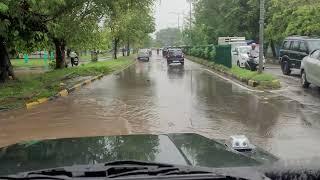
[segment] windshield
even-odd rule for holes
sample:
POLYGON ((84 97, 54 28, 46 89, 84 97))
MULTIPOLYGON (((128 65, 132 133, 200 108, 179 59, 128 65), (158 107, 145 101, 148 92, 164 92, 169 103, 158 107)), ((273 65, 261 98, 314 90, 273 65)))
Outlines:
POLYGON ((183 55, 182 51, 180 50, 169 50, 169 55, 174 56, 179 56, 183 55))
POLYGON ((308 42, 310 50, 310 52, 311 52, 317 49, 320 49, 320 40, 312 40, 308 41, 308 42))
POLYGON ((320 0, 39 0, 0 0, 0 173, 4 174, 75 165, 117 162, 127 160, 213 168, 231 168, 265 166, 277 160, 282 160, 289 163, 301 162, 301 167, 320 157, 320 64, 317 59, 306 54, 320 48, 320 0))

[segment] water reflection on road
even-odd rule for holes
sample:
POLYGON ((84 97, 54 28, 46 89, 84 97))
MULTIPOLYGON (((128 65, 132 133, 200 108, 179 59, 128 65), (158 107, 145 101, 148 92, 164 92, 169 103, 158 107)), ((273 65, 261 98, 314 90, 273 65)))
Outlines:
POLYGON ((159 56, 155 56, 150 62, 137 62, 136 65, 118 74, 108 76, 67 97, 40 106, 28 112, 22 110, 11 112, 1 112, 0 117, 0 147, 25 140, 70 137, 134 134, 139 133, 151 133, 155 134, 166 133, 193 132, 212 138, 227 138, 231 135, 238 134, 245 134, 256 144, 283 158, 296 159, 311 158, 318 155, 320 148, 320 141, 317 140, 320 135, 320 130, 309 123, 320 119, 317 115, 306 116, 304 112, 309 109, 293 101, 271 94, 250 92, 224 81, 203 69, 200 65, 187 61, 184 68, 178 65, 168 67, 163 59, 159 56))

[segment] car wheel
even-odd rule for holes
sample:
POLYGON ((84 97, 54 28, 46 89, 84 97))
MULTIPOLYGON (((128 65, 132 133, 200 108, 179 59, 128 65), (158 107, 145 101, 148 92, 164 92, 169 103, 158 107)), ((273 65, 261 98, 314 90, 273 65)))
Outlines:
POLYGON ((307 80, 307 77, 305 71, 302 71, 301 76, 301 83, 303 88, 307 88, 311 85, 310 84, 307 80))
POLYGON ((291 71, 291 69, 290 69, 288 61, 286 61, 286 60, 281 63, 281 68, 284 75, 290 75, 291 71))

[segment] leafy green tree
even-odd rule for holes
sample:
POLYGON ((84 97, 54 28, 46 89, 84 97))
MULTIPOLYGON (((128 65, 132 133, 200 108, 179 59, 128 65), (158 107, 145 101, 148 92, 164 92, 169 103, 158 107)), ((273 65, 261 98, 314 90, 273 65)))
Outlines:
POLYGON ((145 36, 149 33, 154 32, 154 20, 151 15, 151 8, 155 0, 130 0, 132 1, 124 0, 116 0, 118 1, 113 1, 110 7, 111 10, 108 10, 106 13, 107 17, 105 22, 106 26, 109 26, 111 30, 111 35, 113 38, 114 54, 114 58, 117 59, 118 48, 121 42, 130 43, 130 40, 137 39, 141 39, 141 36, 145 36))
POLYGON ((161 30, 156 33, 156 41, 160 43, 161 45, 166 46, 174 46, 181 45, 182 43, 182 35, 181 31, 177 28, 166 28, 161 30))
POLYGON ((19 1, 7 0, 2 0, 0 3, 0 82, 2 83, 9 79, 9 75, 10 77, 15 78, 12 66, 10 60, 8 52, 12 52, 16 49, 32 50, 40 44, 39 42, 43 41, 45 39, 45 35, 42 33, 47 31, 45 23, 49 21, 58 15, 58 9, 61 12, 60 8, 64 9, 62 4, 60 0, 53 0, 48 2, 40 1, 23 0, 19 1), (50 9, 56 9, 57 11, 54 12, 50 9))

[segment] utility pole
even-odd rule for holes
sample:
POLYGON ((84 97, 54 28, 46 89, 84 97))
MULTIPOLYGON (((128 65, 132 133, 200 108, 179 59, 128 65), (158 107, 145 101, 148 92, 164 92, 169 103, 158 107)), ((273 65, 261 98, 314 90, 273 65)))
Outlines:
POLYGON ((189 0, 190 6, 190 25, 189 23, 190 27, 190 31, 191 31, 192 25, 192 0, 189 0))
POLYGON ((259 25, 260 23, 259 34, 259 68, 258 72, 261 73, 262 73, 263 69, 264 50, 264 26, 265 14, 265 10, 264 3, 265 5, 265 0, 260 0, 260 18, 259 25))
POLYGON ((180 31, 180 14, 178 14, 178 28, 180 31))

